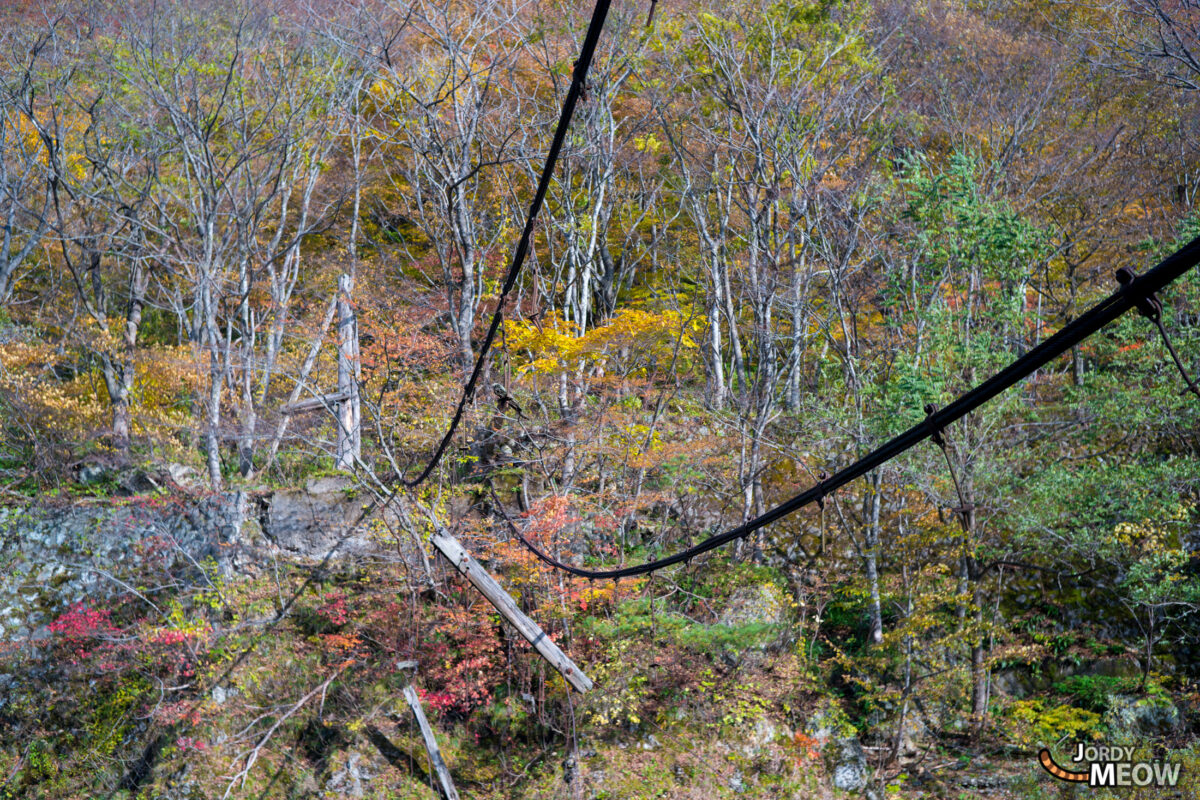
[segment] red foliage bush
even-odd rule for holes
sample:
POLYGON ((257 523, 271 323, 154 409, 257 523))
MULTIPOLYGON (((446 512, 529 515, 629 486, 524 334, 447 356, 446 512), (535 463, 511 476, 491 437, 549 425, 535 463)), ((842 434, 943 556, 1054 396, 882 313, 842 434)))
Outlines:
POLYGON ((60 642, 73 656, 72 663, 78 663, 88 657, 105 636, 115 634, 117 629, 111 624, 111 611, 88 608, 83 602, 73 604, 70 609, 48 625, 48 630, 60 636, 60 642))
POLYGON ((424 694, 430 706, 440 711, 465 714, 479 706, 490 702, 494 689, 503 679, 504 657, 503 641, 490 607, 478 604, 467 608, 453 607, 440 609, 439 618, 426 640, 421 662, 430 690, 424 694))
POLYGON ((344 594, 340 590, 323 594, 324 603, 315 609, 315 613, 326 621, 332 627, 336 628, 342 626, 349 620, 350 614, 344 594))

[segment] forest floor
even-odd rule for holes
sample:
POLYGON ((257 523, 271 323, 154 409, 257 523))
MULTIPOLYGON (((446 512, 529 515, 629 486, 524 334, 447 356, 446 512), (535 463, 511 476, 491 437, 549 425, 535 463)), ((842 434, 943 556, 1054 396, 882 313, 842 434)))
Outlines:
MULTIPOLYGON (((897 759, 891 757, 899 725, 886 681, 873 692, 860 600, 827 606, 816 629, 783 588, 785 577, 777 568, 715 558, 651 580, 598 584, 565 582, 535 566, 521 547, 475 540, 470 547, 597 684, 583 697, 573 692, 456 572, 434 559, 432 575, 418 580, 406 562, 378 553, 321 564, 272 556, 244 563, 237 574, 223 574, 216 564, 170 559, 170 549, 143 547, 115 578, 128 588, 102 601, 65 604, 59 590, 41 594, 51 623, 0 651, 0 772, 6 779, 0 798, 211 798, 431 798, 429 761, 401 689, 415 682, 458 788, 464 797, 612 800, 631 798, 1059 798, 1077 791, 1046 774, 1035 760, 1042 742, 1053 745, 1058 762, 1066 765, 1073 738, 1139 745, 1139 753, 1183 762, 1180 787, 1113 794, 1141 798, 1200 798, 1200 755, 1193 739, 1200 701, 1185 679, 1159 674, 1140 692, 1135 678, 1094 675, 1095 664, 1136 664, 1130 656, 1087 661, 1084 645, 1028 659, 1021 696, 996 695, 992 719, 977 738, 964 732, 959 696, 947 696, 945 712, 928 706, 909 712, 897 759), (1158 715, 1163 736, 1144 736, 1112 714, 1118 703, 1158 715), (1036 675, 1068 677, 1034 685, 1036 675)), ((49 581, 62 591, 72 579, 60 576, 49 581)))

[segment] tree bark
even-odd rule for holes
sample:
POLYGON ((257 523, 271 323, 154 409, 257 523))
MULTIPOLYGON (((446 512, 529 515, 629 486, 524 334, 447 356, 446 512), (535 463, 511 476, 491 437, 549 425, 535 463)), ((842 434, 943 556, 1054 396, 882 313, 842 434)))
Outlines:
POLYGON ((877 469, 869 479, 869 490, 866 500, 867 506, 865 516, 868 522, 865 534, 864 560, 870 594, 871 640, 874 644, 880 644, 883 640, 882 631, 881 599, 877 561, 880 540, 881 492, 881 473, 877 469))
POLYGON ((409 685, 403 690, 403 694, 414 715, 416 721, 421 732, 426 750, 430 760, 432 769, 437 776, 445 800, 459 800, 459 796, 451 778, 450 772, 440 752, 436 739, 423 711, 418 695, 413 686, 409 685))
POLYGON ((361 444, 360 410, 356 366, 358 358, 358 339, 356 318, 351 303, 352 285, 350 275, 343 274, 339 279, 338 290, 338 325, 339 335, 338 366, 338 394, 345 398, 338 403, 337 422, 336 464, 338 469, 352 471, 361 455, 361 444))

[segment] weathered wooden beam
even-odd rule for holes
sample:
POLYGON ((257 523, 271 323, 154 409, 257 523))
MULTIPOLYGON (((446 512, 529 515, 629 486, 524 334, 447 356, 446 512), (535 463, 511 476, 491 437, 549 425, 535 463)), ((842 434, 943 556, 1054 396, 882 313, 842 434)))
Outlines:
POLYGON ((296 402, 281 408, 280 412, 284 414, 292 414, 315 410, 331 409, 336 414, 336 405, 351 398, 351 394, 347 392, 337 392, 296 402))
POLYGON ((441 754, 432 730, 426 718, 415 688, 411 684, 405 687, 403 694, 414 715, 421 732, 432 767, 437 776, 446 800, 459 800, 459 796, 454 785, 448 768, 441 754))
POLYGON ((524 614, 496 580, 490 576, 456 539, 444 530, 440 530, 431 537, 432 544, 469 580, 500 613, 553 667, 559 671, 570 685, 582 694, 593 688, 593 683, 545 633, 534 621, 524 614))

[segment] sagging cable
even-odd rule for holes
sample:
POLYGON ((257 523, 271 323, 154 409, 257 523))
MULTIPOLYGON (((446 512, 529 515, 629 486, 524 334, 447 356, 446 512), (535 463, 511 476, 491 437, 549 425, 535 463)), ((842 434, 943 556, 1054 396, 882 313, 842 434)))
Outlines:
POLYGON ((834 475, 738 527, 715 535, 674 555, 635 566, 606 570, 585 569, 566 564, 544 553, 529 541, 509 522, 514 534, 539 559, 553 567, 578 576, 593 579, 613 579, 644 574, 689 561, 699 555, 745 537, 811 503, 816 503, 841 487, 881 466, 927 439, 937 440, 946 426, 962 418, 1077 345, 1135 307, 1152 313, 1157 292, 1187 273, 1200 262, 1200 236, 1139 277, 1128 270, 1118 271, 1119 289, 1090 308, 1046 340, 940 410, 935 408, 920 422, 834 475))
POLYGON ((578 101, 586 98, 586 79, 612 0, 597 0, 578 59, 574 62, 572 77, 532 203, 508 272, 500 293, 492 319, 450 424, 441 441, 424 470, 415 479, 401 479, 403 486, 413 488, 424 482, 438 465, 462 420, 466 407, 473 399, 491 347, 502 322, 506 301, 518 278, 531 243, 536 219, 545 199, 554 170, 578 101))

